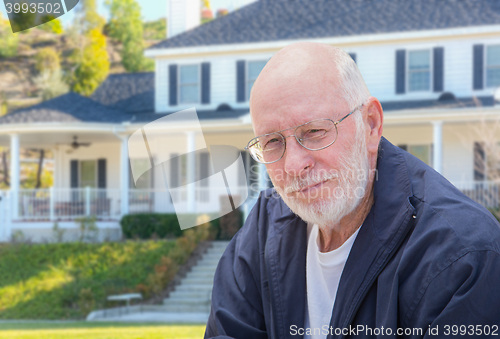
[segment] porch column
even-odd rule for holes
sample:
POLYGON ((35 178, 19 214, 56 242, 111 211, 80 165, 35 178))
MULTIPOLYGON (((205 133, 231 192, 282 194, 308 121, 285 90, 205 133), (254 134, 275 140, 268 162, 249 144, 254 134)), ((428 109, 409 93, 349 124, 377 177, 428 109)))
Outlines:
POLYGON ((20 151, 20 143, 18 134, 11 134, 10 137, 11 144, 10 147, 11 156, 10 157, 11 164, 10 165, 10 185, 12 204, 12 219, 18 219, 19 215, 19 209, 18 211, 19 203, 20 174, 20 159, 19 155, 20 151))
POLYGON ((128 144, 128 136, 121 136, 121 144, 120 167, 120 179, 121 211, 121 215, 125 215, 129 213, 129 167, 128 144))
MULTIPOLYGON (((193 131, 186 132, 187 136, 187 182, 190 184, 195 182, 196 178, 196 152, 195 154, 196 146, 196 133, 193 131)), ((187 193, 187 209, 189 213, 194 213, 196 208, 196 185, 189 185, 187 193)))
POLYGON ((434 121, 432 122, 433 126, 433 166, 436 171, 442 174, 442 128, 443 122, 441 121, 434 121))
POLYGON ((268 188, 268 176, 265 164, 259 163, 259 190, 264 190, 268 188))

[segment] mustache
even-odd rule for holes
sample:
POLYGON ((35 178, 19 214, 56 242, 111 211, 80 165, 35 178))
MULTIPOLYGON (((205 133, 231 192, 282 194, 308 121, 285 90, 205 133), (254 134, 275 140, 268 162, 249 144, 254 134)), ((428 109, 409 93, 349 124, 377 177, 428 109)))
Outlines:
POLYGON ((288 194, 297 192, 309 186, 313 186, 329 180, 336 179, 339 177, 337 173, 325 172, 319 173, 314 173, 305 178, 299 179, 295 179, 291 182, 284 188, 284 193, 288 194))

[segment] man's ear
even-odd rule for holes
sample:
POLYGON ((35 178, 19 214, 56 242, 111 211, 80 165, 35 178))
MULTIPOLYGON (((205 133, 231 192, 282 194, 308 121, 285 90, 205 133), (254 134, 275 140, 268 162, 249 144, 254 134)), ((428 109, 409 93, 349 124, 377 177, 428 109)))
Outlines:
POLYGON ((383 128, 383 112, 382 107, 378 99, 374 97, 370 97, 365 104, 366 108, 365 107, 366 112, 365 114, 367 126, 369 129, 369 133, 367 137, 367 146, 368 152, 373 154, 377 154, 380 140, 382 136, 383 128))

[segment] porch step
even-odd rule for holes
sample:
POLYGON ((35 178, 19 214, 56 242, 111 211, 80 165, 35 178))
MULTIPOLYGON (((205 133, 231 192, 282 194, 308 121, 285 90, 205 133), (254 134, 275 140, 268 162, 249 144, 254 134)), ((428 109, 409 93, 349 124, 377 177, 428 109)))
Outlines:
POLYGON ((201 312, 209 312, 211 292, 212 290, 215 271, 218 263, 229 242, 227 241, 215 241, 197 264, 186 276, 170 295, 164 301, 164 307, 173 312, 187 314, 201 312))

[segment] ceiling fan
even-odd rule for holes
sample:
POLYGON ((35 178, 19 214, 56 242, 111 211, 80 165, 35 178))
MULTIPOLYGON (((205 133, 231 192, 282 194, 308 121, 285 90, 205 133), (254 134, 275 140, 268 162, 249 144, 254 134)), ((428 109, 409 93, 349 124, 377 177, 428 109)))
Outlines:
POLYGON ((77 140, 77 136, 75 136, 73 137, 73 141, 70 145, 72 149, 68 151, 67 152, 67 153, 71 153, 72 151, 77 149, 82 146, 85 147, 87 147, 91 145, 91 143, 87 143, 79 142, 77 140))

